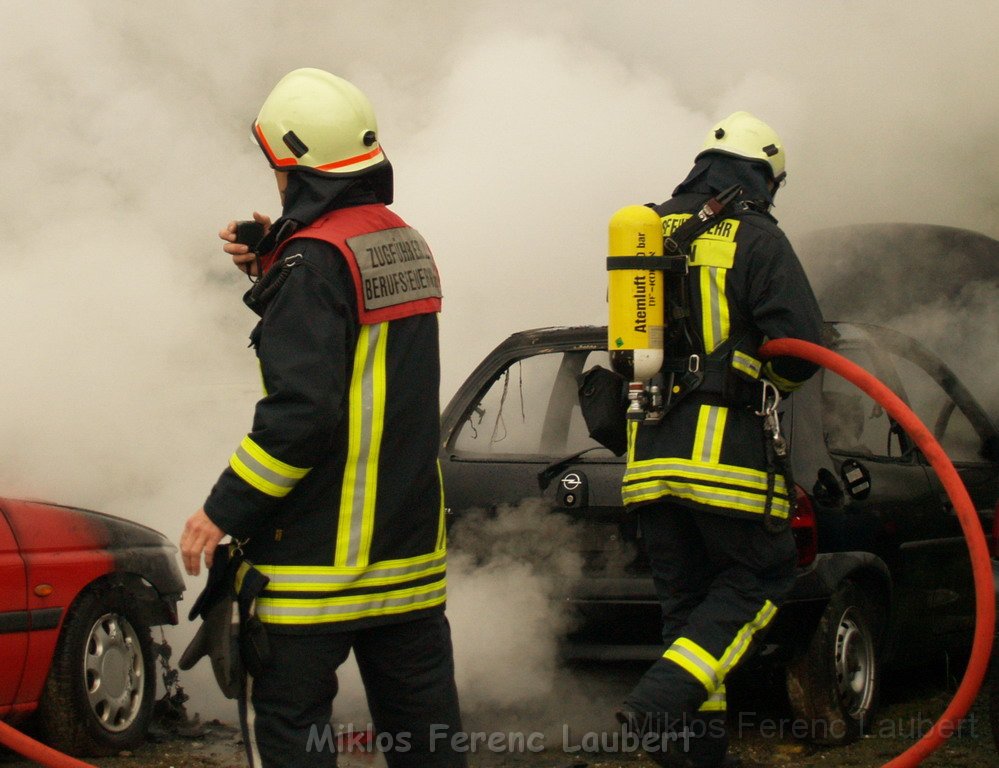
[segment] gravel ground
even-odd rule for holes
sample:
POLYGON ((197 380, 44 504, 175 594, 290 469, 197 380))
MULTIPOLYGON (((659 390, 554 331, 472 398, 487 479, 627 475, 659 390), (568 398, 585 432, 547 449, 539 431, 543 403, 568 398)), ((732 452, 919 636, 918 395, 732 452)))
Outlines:
MULTIPOLYGON (((775 686, 761 688, 747 683, 739 690, 734 680, 730 690, 732 751, 742 758, 744 768, 839 768, 883 765, 917 741, 945 708, 954 689, 940 665, 932 665, 892 677, 887 683, 873 733, 854 744, 836 748, 820 748, 793 738, 791 717, 775 686)), ((531 744, 545 747, 540 751, 490 751, 484 747, 469 755, 469 765, 487 768, 651 768, 654 764, 641 754, 605 754, 579 750, 583 733, 557 725, 538 725, 562 720, 558 703, 548 702, 543 709, 518 714, 473 712, 466 715, 466 729, 477 733, 498 730, 494 723, 502 722, 503 733, 540 734, 531 744)), ((110 758, 92 758, 93 765, 109 768, 226 768, 246 765, 242 744, 234 724, 213 721, 182 733, 176 728, 155 731, 152 739, 139 749, 110 758)), ((983 692, 955 735, 921 765, 931 768, 999 768, 999 759, 989 726, 986 697, 983 692)), ((594 712, 611 711, 625 685, 640 669, 602 666, 572 672, 575 683, 585 680, 594 712)), ((341 754, 340 768, 380 768, 385 765, 380 756, 363 749, 341 754)), ((27 768, 30 764, 10 754, 0 754, 1 768, 27 768)))

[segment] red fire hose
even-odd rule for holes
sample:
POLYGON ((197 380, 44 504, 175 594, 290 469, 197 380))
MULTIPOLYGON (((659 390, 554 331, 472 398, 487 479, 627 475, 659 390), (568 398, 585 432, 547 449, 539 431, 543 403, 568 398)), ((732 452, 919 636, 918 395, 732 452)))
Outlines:
POLYGON ((49 768, 95 768, 95 766, 67 755, 49 747, 29 737, 5 723, 0 722, 0 743, 27 758, 49 768))
POLYGON ((958 723, 969 711, 985 676, 989 663, 995 627, 995 591, 988 548, 975 507, 955 468, 933 435, 904 402, 874 376, 835 352, 811 343, 794 339, 780 339, 767 342, 759 350, 764 358, 779 356, 798 357, 829 369, 855 385, 880 404, 914 441, 935 470, 956 511, 970 552, 976 599, 976 623, 971 656, 964 676, 949 705, 927 733, 903 753, 885 764, 882 768, 905 768, 918 765, 956 731, 958 723))

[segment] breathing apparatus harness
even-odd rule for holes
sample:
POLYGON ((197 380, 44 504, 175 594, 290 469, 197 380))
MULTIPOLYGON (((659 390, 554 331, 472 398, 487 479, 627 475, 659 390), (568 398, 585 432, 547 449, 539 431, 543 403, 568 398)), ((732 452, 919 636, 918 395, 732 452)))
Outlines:
MULTIPOLYGON (((661 357, 661 366, 644 382, 639 374, 639 350, 626 350, 626 364, 614 366, 629 372, 627 419, 655 425, 686 396, 696 391, 719 400, 719 404, 752 407, 755 415, 761 416, 767 468, 767 491, 763 522, 768 531, 781 531, 789 524, 795 502, 786 441, 781 433, 778 412, 782 395, 774 384, 762 377, 752 390, 733 375, 731 358, 749 339, 749 333, 734 334, 709 352, 705 352, 703 341, 691 322, 689 272, 692 260, 691 248, 693 241, 729 213, 756 210, 751 201, 736 201, 742 191, 741 185, 735 184, 707 200, 669 236, 664 237, 662 255, 609 256, 607 260, 607 270, 657 270, 663 275, 663 330, 661 336, 661 349, 674 355, 661 357), (790 506, 787 519, 777 519, 772 514, 777 474, 785 476, 790 506), (759 396, 758 409, 752 399, 759 396)), ((611 343, 612 363, 618 353, 611 343)))

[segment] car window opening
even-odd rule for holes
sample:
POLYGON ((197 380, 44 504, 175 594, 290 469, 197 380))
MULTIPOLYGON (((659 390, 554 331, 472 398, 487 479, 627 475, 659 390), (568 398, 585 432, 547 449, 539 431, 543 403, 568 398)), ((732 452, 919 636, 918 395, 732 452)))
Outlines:
MULTIPOLYGON (((490 441, 490 445, 502 442, 507 436, 507 431, 504 414, 504 409, 509 389, 511 367, 505 370, 504 375, 503 387, 490 441)), ((520 410, 521 422, 526 421, 526 415, 524 406, 523 383, 523 376, 521 363, 518 359, 516 366, 518 373, 518 392, 520 403, 520 410)))

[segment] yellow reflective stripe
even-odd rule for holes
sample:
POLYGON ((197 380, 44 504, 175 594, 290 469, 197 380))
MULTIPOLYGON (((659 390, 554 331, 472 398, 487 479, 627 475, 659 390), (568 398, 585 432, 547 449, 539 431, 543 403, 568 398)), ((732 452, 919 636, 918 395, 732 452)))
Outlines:
POLYGON ((263 368, 262 362, 258 359, 258 366, 261 383, 261 388, 265 396, 269 394, 267 389, 266 382, 264 377, 263 368))
POLYGON ((443 551, 446 547, 446 515, 444 491, 442 471, 439 459, 436 464, 437 470, 440 493, 439 516, 438 530, 436 542, 436 548, 443 551))
MULTIPOLYGON (((768 476, 765 471, 734 465, 715 463, 706 464, 692 459, 671 458, 634 461, 628 466, 624 475, 624 484, 659 478, 664 475, 675 476, 692 480, 700 480, 735 485, 751 490, 766 490, 768 486, 768 476)), ((782 475, 778 475, 775 491, 783 494, 786 490, 782 475)))
POLYGON ((729 408, 717 406, 702 405, 699 410, 698 420, 692 454, 692 460, 716 465, 719 462, 724 433, 729 408))
POLYGON ((357 565, 367 564, 370 558, 370 551, 373 534, 377 495, 377 478, 385 418, 387 379, 386 369, 389 323, 383 323, 377 337, 371 383, 372 393, 370 435, 370 447, 367 459, 365 483, 365 500, 360 527, 360 536, 357 545, 357 565))
POLYGON ((409 581, 415 581, 446 571, 446 551, 441 549, 435 552, 411 558, 383 561, 361 567, 272 565, 256 564, 256 568, 270 579, 267 590, 277 592, 333 592, 366 587, 384 586, 409 581))
POLYGON ((733 354, 732 367, 753 379, 759 378, 761 370, 761 362, 747 354, 737 350, 733 354))
MULTIPOLYGON (((621 495, 626 505, 632 505, 668 496, 681 498, 711 506, 763 515, 766 511, 766 492, 756 493, 746 490, 727 489, 668 479, 657 479, 625 486, 621 495)), ((790 511, 790 505, 787 499, 775 493, 771 503, 771 513, 775 518, 786 519, 790 511)))
POLYGON ((628 442, 627 459, 630 464, 634 461, 634 451, 638 428, 638 420, 629 419, 627 422, 628 438, 628 442))
POLYGON ((701 707, 701 711, 722 711, 726 708, 724 679, 734 669, 749 648, 755 635, 768 626, 778 612, 776 606, 767 599, 753 619, 742 627, 736 634, 732 642, 724 652, 720 660, 716 659, 706 650, 689 638, 683 637, 676 640, 665 653, 663 658, 676 663, 702 683, 708 692, 708 698, 701 707))
POLYGON ((718 329, 716 339, 718 345, 730 335, 730 314, 728 300, 725 288, 725 283, 727 270, 720 268, 712 268, 709 270, 712 274, 713 282, 713 289, 716 295, 717 315, 717 323, 718 329))
POLYGON ((697 423, 692 451, 692 459, 702 461, 704 461, 705 445, 707 438, 708 425, 710 413, 709 406, 701 406, 699 410, 697 423))
POLYGON ((245 577, 252 567, 249 561, 243 560, 238 567, 234 580, 233 588, 235 593, 237 594, 241 591, 245 577))
POLYGON ((276 497, 283 497, 291 491, 301 478, 309 472, 311 468, 299 468, 276 459, 267 453, 247 435, 230 458, 230 466, 234 472, 250 485, 267 494, 276 497))
POLYGON ((780 376, 773 371, 771 362, 767 362, 763 369, 764 377, 770 381, 780 390, 784 392, 792 392, 799 388, 804 383, 790 380, 780 376))
POLYGON ((710 268, 701 268, 699 275, 699 286, 702 309, 702 335, 706 353, 711 351, 719 344, 716 328, 715 318, 716 314, 715 299, 716 293, 712 290, 713 284, 710 268))
POLYGON ((362 325, 358 339, 349 391, 348 448, 341 497, 334 564, 338 566, 364 565, 369 557, 377 492, 378 461, 383 428, 386 387, 386 372, 387 340, 389 323, 385 322, 377 325, 362 325))
POLYGON ((730 645, 723 654, 720 662, 723 676, 735 667, 749 648, 754 636, 771 622, 777 613, 777 607, 771 602, 767 600, 753 619, 741 628, 730 645))
POLYGON ((737 245, 733 242, 727 242, 711 239, 703 235, 692 244, 690 266, 729 269, 734 265, 734 259, 737 245))
POLYGON ((353 508, 353 499, 355 491, 358 459, 361 452, 361 444, 363 417, 361 405, 361 393, 364 366, 368 355, 369 333, 371 326, 361 325, 355 350, 353 371, 348 391, 348 426, 347 455, 342 484, 334 564, 341 567, 348 565, 353 508))
POLYGON ((725 291, 725 282, 726 270, 721 268, 707 267, 701 269, 699 282, 702 306, 702 329, 705 351, 710 353, 729 336, 730 329, 730 317, 728 303, 725 291))
POLYGON ((312 625, 380 616, 396 615, 443 604, 446 600, 446 578, 430 584, 379 593, 313 599, 260 597, 256 602, 257 615, 263 623, 290 625, 312 625))
POLYGON ((688 638, 681 637, 674 642, 664 654, 663 658, 677 664, 702 683, 710 695, 716 690, 721 681, 719 673, 720 664, 711 654, 688 638))
POLYGON ((727 703, 726 688, 724 684, 720 684, 716 690, 708 695, 708 697, 698 709, 699 712, 723 712, 727 711, 727 703))

